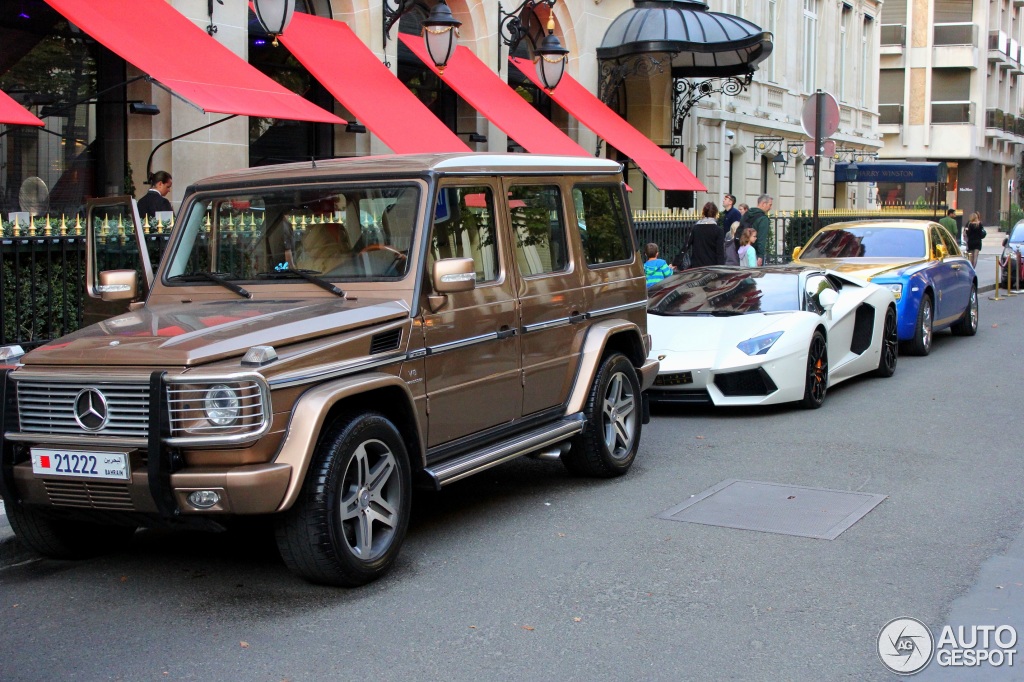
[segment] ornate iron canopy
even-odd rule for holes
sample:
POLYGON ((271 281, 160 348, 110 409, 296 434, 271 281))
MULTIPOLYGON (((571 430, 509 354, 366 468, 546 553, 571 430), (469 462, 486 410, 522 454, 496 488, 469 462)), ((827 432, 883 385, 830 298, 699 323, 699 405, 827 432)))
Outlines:
POLYGON ((618 16, 607 30, 597 53, 599 60, 618 60, 650 53, 666 53, 672 56, 671 65, 673 78, 699 78, 745 76, 753 72, 758 64, 769 56, 772 50, 772 36, 751 22, 733 15, 708 11, 708 4, 699 0, 635 0, 635 7, 618 16))

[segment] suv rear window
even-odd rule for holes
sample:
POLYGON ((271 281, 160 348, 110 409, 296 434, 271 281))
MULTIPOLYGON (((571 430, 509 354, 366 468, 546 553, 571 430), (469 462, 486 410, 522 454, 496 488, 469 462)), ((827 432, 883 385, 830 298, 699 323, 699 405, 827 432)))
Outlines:
POLYGON ((631 242, 619 185, 578 185, 573 188, 573 199, 586 262, 589 266, 629 260, 632 254, 631 242))

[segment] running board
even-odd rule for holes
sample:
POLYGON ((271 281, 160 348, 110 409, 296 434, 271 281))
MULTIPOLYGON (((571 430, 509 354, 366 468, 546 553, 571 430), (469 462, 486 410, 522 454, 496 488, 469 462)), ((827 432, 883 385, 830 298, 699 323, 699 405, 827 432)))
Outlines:
POLYGON ((581 412, 566 417, 554 423, 519 434, 509 439, 424 469, 435 489, 439 490, 446 485, 502 463, 564 440, 581 432, 585 425, 585 417, 581 412))

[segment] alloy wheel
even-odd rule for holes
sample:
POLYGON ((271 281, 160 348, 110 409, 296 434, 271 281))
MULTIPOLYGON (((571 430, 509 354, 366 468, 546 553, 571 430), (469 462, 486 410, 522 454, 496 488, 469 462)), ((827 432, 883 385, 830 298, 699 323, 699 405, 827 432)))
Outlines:
POLYGON ((608 451, 614 458, 618 459, 628 456, 632 450, 637 421, 636 397, 633 393, 632 384, 622 372, 616 372, 610 379, 602 408, 603 416, 603 438, 608 451))
POLYGON ((354 555, 365 561, 372 561, 387 551, 390 546, 399 523, 399 511, 403 492, 394 454, 384 442, 375 439, 365 441, 356 448, 348 463, 342 483, 342 495, 339 505, 340 519, 345 542, 354 555))

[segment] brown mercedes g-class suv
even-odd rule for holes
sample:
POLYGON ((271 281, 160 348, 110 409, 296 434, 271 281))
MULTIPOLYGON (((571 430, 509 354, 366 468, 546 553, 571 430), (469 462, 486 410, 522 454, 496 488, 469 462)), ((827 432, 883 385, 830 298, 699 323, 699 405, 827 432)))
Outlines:
POLYGON ((3 400, 0 487, 12 527, 24 545, 46 556, 67 558, 92 554, 125 541, 139 526, 180 525, 216 529, 233 516, 273 514, 279 549, 289 569, 316 583, 355 586, 377 579, 393 564, 407 529, 414 481, 441 487, 521 455, 557 458, 574 474, 608 477, 625 474, 635 458, 646 411, 641 395, 657 374, 657 363, 648 361, 645 278, 632 230, 620 165, 607 160, 527 155, 450 154, 361 158, 251 169, 207 179, 190 186, 157 272, 101 271, 95 253, 89 255, 88 293, 128 310, 29 352, 17 368, 0 373, 3 400))

